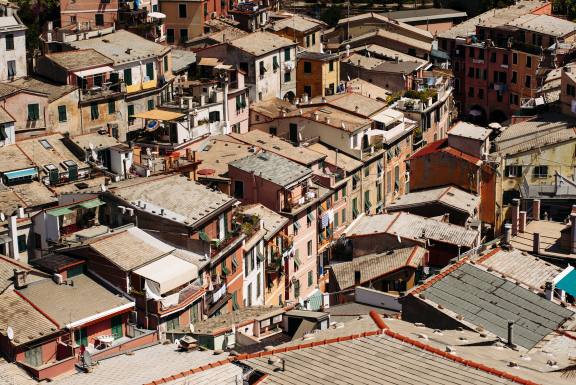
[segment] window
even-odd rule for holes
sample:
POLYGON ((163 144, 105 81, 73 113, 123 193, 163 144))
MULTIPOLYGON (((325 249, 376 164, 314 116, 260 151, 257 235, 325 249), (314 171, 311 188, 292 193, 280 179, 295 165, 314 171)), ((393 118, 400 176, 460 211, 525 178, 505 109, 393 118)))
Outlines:
POLYGON ((312 73, 312 63, 310 62, 304 62, 304 73, 312 73))
POLYGON ((207 17, 208 17, 208 13, 209 15, 207 7, 207 3, 205 3, 204 6, 204 16, 207 17))
POLYGON ((508 61, 509 57, 508 54, 504 54, 503 57, 503 63, 504 65, 508 65, 509 64, 508 61))
POLYGON ((341 194, 342 198, 346 197, 346 186, 343 186, 342 191, 341 189, 342 193, 341 194))
POLYGON ((6 50, 13 50, 14 48, 14 35, 12 34, 7 34, 5 39, 6 41, 6 50))
POLYGON ((469 67, 469 70, 468 77, 474 78, 474 74, 475 72, 473 67, 469 67))
POLYGON ((441 46, 442 50, 446 51, 447 49, 447 42, 446 40, 442 40, 441 42, 441 46))
POLYGON ((542 46, 542 35, 534 34, 533 35, 533 44, 537 46, 542 46))
POLYGON ((147 105, 148 111, 150 111, 154 109, 154 100, 151 99, 147 101, 147 105))
POLYGON ((364 171, 365 169, 365 177, 369 176, 370 172, 369 171, 369 165, 366 165, 364 171))
POLYGON ((36 249, 41 249, 42 247, 41 239, 41 235, 37 233, 34 233, 34 245, 36 249))
POLYGON ((490 61, 494 63, 496 62, 496 54, 497 53, 493 52, 491 53, 491 57, 490 61))
POLYGON ((575 97, 576 95, 576 87, 572 85, 568 84, 567 87, 567 94, 570 96, 575 97))
POLYGON ((416 50, 412 48, 409 48, 408 51, 408 55, 412 56, 416 56, 416 50))
POLYGON ((510 94, 510 103, 514 105, 518 105, 519 98, 518 95, 512 94, 510 94))
POLYGON ((260 61, 259 68, 259 72, 260 76, 263 76, 267 71, 264 64, 264 61, 260 61))
POLYGON ((353 141, 352 148, 356 148, 358 145, 358 134, 354 134, 353 137, 353 141))
POLYGON ((291 60, 291 55, 290 48, 285 48, 284 51, 284 55, 285 59, 283 60, 287 61, 291 60))
POLYGON ((209 113, 209 118, 212 122, 216 122, 220 121, 220 111, 214 111, 209 113))
POLYGON ((244 253, 244 258, 245 274, 246 278, 248 276, 250 272, 249 267, 250 269, 249 259, 251 251, 244 253))
POLYGON ((517 65, 518 63, 518 55, 517 53, 513 53, 512 58, 512 63, 513 65, 517 65))
POLYGON ((257 288, 256 294, 256 298, 260 297, 261 293, 261 273, 258 273, 257 276, 256 286, 257 288))
POLYGON ((475 88, 471 87, 470 86, 468 96, 470 97, 474 97, 474 89, 475 88))
POLYGON ((315 219, 312 213, 312 209, 313 208, 309 207, 307 209, 307 224, 310 225, 314 220, 315 219))
POLYGON ((531 68, 532 66, 532 58, 531 56, 527 56, 527 60, 526 65, 527 68, 531 68))
POLYGON ((110 114, 114 114, 116 112, 115 105, 115 99, 108 99, 108 113, 110 114))
POLYGON ((93 120, 98 118, 99 117, 98 104, 95 102, 94 102, 90 104, 91 115, 91 119, 93 120))
POLYGON ((179 18, 187 18, 187 5, 185 4, 179 4, 178 7, 179 13, 179 18))
POLYGON ((534 169, 534 176, 537 178, 547 178, 548 174, 548 166, 536 166, 534 169))
POLYGON ((37 104, 28 104, 28 120, 37 120, 40 118, 39 115, 39 105, 37 104))
POLYGON ((455 81, 454 85, 455 91, 459 93, 460 91, 460 79, 456 78, 455 81))
POLYGON ((460 70, 460 62, 458 61, 454 61, 454 70, 455 72, 459 72, 460 70))
POLYGON ((512 71, 512 75, 511 82, 513 84, 517 84, 517 73, 516 71, 512 71))
POLYGON ((353 217, 355 218, 359 215, 358 206, 357 198, 354 198, 353 201, 353 217))
POLYGON ((273 56, 273 70, 275 70, 279 68, 280 66, 278 62, 278 58, 277 56, 273 56))
POLYGON ((277 127, 270 127, 270 134, 274 136, 277 136, 277 127))
POLYGON ((525 87, 531 88, 531 77, 530 75, 526 75, 526 78, 525 87))
POLYGON ((291 73, 289 72, 285 72, 284 75, 284 82, 290 82, 291 80, 291 73))
POLYGON ((475 56, 475 49, 474 47, 470 47, 469 50, 469 57, 474 58, 475 56))
POLYGON ((60 105, 62 106, 58 106, 58 111, 59 121, 62 122, 67 120, 66 106, 64 105, 60 105))
POLYGON ((496 96, 497 98, 497 102, 503 102, 503 96, 499 91, 496 96))
POLYGON ((501 83, 507 83, 507 74, 506 72, 494 71, 494 82, 501 83))
POLYGON ((150 79, 148 80, 153 80, 154 78, 154 64, 152 63, 147 63, 146 66, 146 76, 150 79))
POLYGON ((479 49, 479 59, 484 59, 485 54, 485 50, 483 49, 479 49))
POLYGON ((392 173, 390 169, 387 173, 387 189, 387 193, 390 193, 391 191, 391 187, 392 173))
POLYGON ((312 35, 312 45, 315 45, 316 43, 316 39, 315 35, 316 36, 314 32, 312 35))
POLYGON ((18 235, 17 240, 18 244, 18 248, 19 252, 22 252, 27 250, 27 244, 26 235, 24 234, 22 235, 18 235))
POLYGON ((179 327, 179 313, 177 312, 172 314, 171 314, 166 317, 166 330, 168 331, 173 330, 179 327))
POLYGON ((169 43, 173 43, 175 39, 174 34, 174 29, 167 29, 167 42, 169 43))
POLYGON ((131 68, 127 68, 129 69, 124 69, 123 73, 124 75, 124 81, 128 87, 129 86, 132 85, 132 73, 131 68))
POLYGON ((311 88, 312 90, 311 86, 304 86, 304 94, 305 92, 308 96, 312 96, 311 88))
POLYGON ((329 72, 335 71, 334 70, 334 61, 330 61, 329 64, 329 72))
POLYGON ((234 197, 239 198, 243 198, 243 181, 234 180, 234 197))
POLYGON ((131 118, 130 116, 134 115, 134 106, 135 105, 131 104, 127 106, 128 114, 129 118, 129 123, 132 124, 135 118, 131 118))
POLYGON ((152 6, 152 11, 154 12, 158 12, 158 6, 159 5, 155 4, 153 5, 152 6))
POLYGON ((522 175, 522 166, 512 165, 510 166, 506 166, 505 169, 505 176, 508 177, 521 177, 522 175))
POLYGON ((84 266, 82 265, 80 265, 67 270, 67 279, 71 278, 84 274, 84 266))
POLYGON ((345 224, 346 222, 346 209, 342 209, 342 224, 345 224))
POLYGON ((164 64, 164 72, 167 72, 168 70, 168 56, 164 56, 164 60, 163 58, 164 64))
POLYGON ((188 40, 188 29, 180 29, 180 42, 183 43, 187 42, 188 40))
POLYGON ((282 295, 281 293, 278 297, 278 302, 279 306, 283 306, 282 295))
POLYGON ((306 37, 306 47, 310 47, 310 35, 309 35, 307 36, 306 37))
POLYGON ((311 287, 313 284, 313 270, 309 270, 311 271, 308 271, 308 287, 311 287))
POLYGON ((104 15, 102 14, 95 14, 95 22, 96 26, 103 26, 104 24, 104 15))
POLYGON ((16 74, 16 61, 14 60, 11 60, 7 61, 8 72, 8 76, 15 76, 16 74))
POLYGON ((312 240, 309 240, 307 244, 307 249, 309 258, 311 255, 312 257, 313 251, 312 244, 312 240))
POLYGON ((38 347, 32 348, 25 347, 25 360, 26 364, 27 364, 34 367, 40 366, 43 364, 42 353, 42 345, 39 345, 38 347))
POLYGON ((338 222, 338 212, 335 212, 334 215, 334 229, 338 228, 339 223, 338 222))

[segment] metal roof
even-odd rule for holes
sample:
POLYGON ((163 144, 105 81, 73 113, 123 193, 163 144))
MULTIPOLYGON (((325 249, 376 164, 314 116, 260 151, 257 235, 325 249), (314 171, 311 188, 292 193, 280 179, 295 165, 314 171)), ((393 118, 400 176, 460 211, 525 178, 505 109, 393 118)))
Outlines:
POLYGON ((464 122, 459 122, 447 132, 447 135, 451 135, 483 141, 491 134, 492 130, 481 127, 470 123, 464 122))
POLYGON ((474 325, 482 325, 484 329, 504 339, 508 339, 508 320, 515 320, 514 333, 514 342, 527 349, 531 349, 550 333, 556 330, 570 317, 574 316, 574 312, 546 299, 531 291, 521 287, 510 281, 490 273, 480 268, 467 263, 463 264, 422 291, 426 296, 426 300, 443 306, 456 314, 462 315, 465 321, 474 325))

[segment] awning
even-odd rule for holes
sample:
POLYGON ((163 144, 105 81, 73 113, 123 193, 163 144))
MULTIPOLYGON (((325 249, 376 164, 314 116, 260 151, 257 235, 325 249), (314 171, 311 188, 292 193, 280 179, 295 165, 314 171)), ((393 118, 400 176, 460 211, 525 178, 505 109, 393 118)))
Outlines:
POLYGON ((371 117, 374 120, 385 125, 388 125, 403 118, 404 114, 402 112, 394 110, 389 108, 371 117))
POLYGON ((215 66, 221 64, 223 64, 223 62, 219 62, 217 58, 212 58, 202 57, 199 62, 198 65, 205 66, 215 66))
POLYGON ((147 14, 148 17, 160 19, 162 18, 166 18, 166 15, 162 13, 158 12, 152 12, 147 14))
POLYGON ((29 169, 21 170, 12 172, 8 172, 4 174, 6 178, 11 179, 30 176, 36 176, 37 172, 35 168, 31 168, 29 169))
POLYGON ((167 292, 191 281, 195 280, 198 276, 198 267, 173 255, 169 255, 152 263, 134 271, 134 273, 146 278, 159 284, 159 293, 162 294, 167 292))
POLYGON ((0 235, 0 244, 4 244, 7 243, 12 242, 12 238, 7 235, 0 235))
POLYGON ((85 78, 91 75, 99 74, 109 72, 113 72, 115 71, 112 67, 106 66, 102 67, 85 70, 78 71, 72 72, 77 76, 83 78, 85 78))
POLYGON ((48 211, 47 214, 56 217, 62 216, 64 215, 73 213, 74 211, 71 210, 65 207, 61 207, 63 208, 60 208, 48 211))
POLYGON ((145 119, 160 120, 165 121, 174 120, 186 116, 185 114, 177 113, 169 111, 155 109, 152 110, 129 116, 131 118, 140 118, 145 119))
POLYGON ((87 209, 103 205, 107 204, 106 203, 97 198, 92 200, 80 203, 79 206, 80 206, 87 209))
POLYGON ((444 60, 451 60, 450 56, 446 53, 442 51, 436 49, 432 49, 431 52, 431 56, 437 58, 444 60))
POLYGON ((576 272, 572 266, 568 266, 567 268, 562 271, 559 275, 554 278, 553 282, 556 287, 560 289, 573 296, 576 296, 576 272))
POLYGON ((385 131, 383 130, 374 129, 367 132, 369 133, 365 134, 370 137, 372 136, 383 135, 385 134, 385 131))

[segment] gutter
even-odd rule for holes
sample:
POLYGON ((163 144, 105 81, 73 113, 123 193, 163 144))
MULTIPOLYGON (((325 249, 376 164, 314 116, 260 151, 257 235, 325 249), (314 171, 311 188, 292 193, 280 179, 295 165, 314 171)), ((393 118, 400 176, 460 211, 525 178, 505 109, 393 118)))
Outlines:
POLYGON ((135 307, 135 302, 130 303, 126 304, 106 311, 83 319, 78 321, 76 321, 66 325, 65 324, 66 328, 70 329, 75 328, 84 324, 90 322, 97 320, 100 318, 125 310, 135 307))

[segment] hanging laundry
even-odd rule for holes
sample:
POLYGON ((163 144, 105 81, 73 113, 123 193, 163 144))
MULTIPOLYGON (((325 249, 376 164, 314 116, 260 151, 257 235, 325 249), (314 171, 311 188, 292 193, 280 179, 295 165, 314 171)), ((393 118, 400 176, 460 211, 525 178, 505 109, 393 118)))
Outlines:
POLYGON ((330 209, 327 213, 327 214, 329 218, 329 224, 331 224, 334 220, 334 213, 332 209, 330 209))
POLYGON ((320 218, 321 222, 321 228, 323 229, 327 227, 329 223, 329 217, 327 213, 326 213, 320 218))

